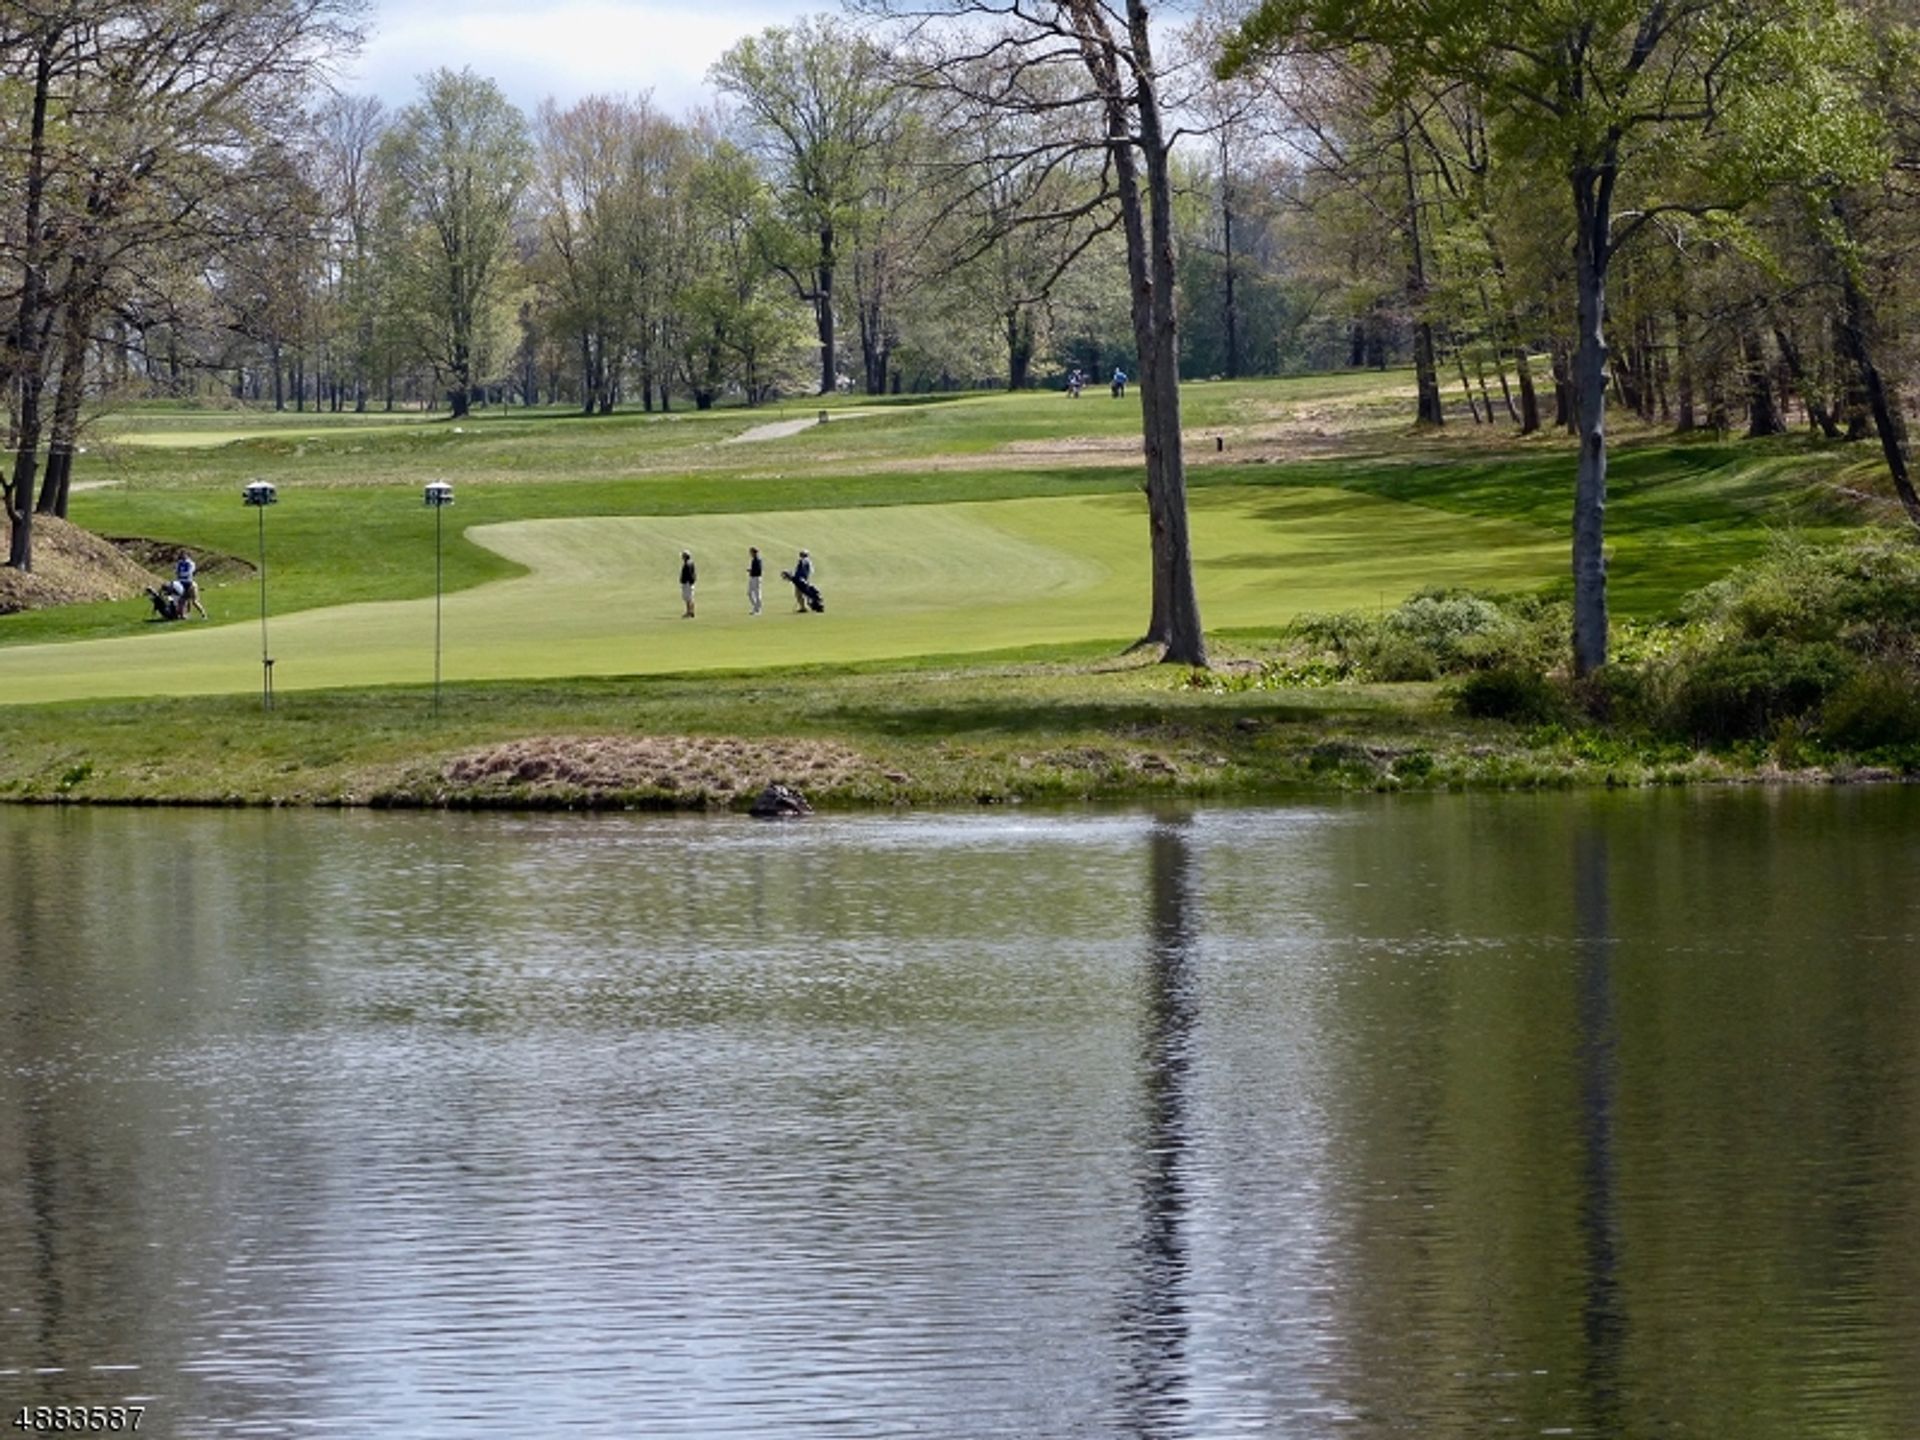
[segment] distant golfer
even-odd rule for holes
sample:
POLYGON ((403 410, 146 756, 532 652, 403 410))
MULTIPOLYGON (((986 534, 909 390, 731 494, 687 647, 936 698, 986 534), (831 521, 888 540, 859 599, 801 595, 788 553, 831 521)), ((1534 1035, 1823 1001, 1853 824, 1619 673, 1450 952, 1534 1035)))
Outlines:
POLYGON ((1116 367, 1112 374, 1111 385, 1111 393, 1114 398, 1123 398, 1128 377, 1124 370, 1116 367))
POLYGON ((695 618, 695 602, 696 568, 690 552, 683 550, 680 574, 680 586, 685 608, 683 618, 695 618))
POLYGON ((750 547, 747 593, 750 607, 750 615, 762 614, 762 583, 764 568, 761 555, 757 547, 750 547))
POLYGON ((796 591, 797 613, 805 613, 808 608, 807 589, 811 587, 813 567, 809 551, 803 548, 799 552, 795 566, 790 577, 796 591))
POLYGON ((209 618, 201 600, 196 578, 196 565, 190 554, 184 550, 178 553, 176 564, 176 584, 180 599, 179 607, 181 618, 185 618, 189 608, 198 612, 201 619, 209 618))

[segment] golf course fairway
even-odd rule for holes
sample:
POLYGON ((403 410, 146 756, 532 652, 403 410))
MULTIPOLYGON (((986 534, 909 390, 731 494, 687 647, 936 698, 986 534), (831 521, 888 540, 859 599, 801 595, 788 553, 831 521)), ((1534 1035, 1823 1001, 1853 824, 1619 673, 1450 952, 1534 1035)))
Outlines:
MULTIPOLYGON (((733 670, 964 653, 1092 640, 1126 645, 1146 623, 1149 558, 1144 497, 1130 494, 671 517, 587 517, 474 526, 464 536, 527 568, 525 574, 443 596, 443 673, 449 681, 733 670), (795 615, 791 589, 777 577, 804 545, 813 552, 827 613, 795 615), (765 614, 745 613, 747 546, 757 543, 767 561, 765 614), (697 620, 682 619, 677 577, 681 549, 693 551, 700 569, 697 620)), ((1209 630, 1279 626, 1298 613, 1391 606, 1424 585, 1466 585, 1495 590, 1533 587, 1565 571, 1565 538, 1518 523, 1478 519, 1326 488, 1214 486, 1194 492, 1190 515, 1202 613, 1209 630)), ((0 703, 243 692, 259 688, 261 635, 252 585, 239 582, 208 594, 216 623, 150 624, 130 606, 126 637, 0 649, 0 703)), ((276 691, 430 681, 433 672, 433 598, 305 610, 268 621, 276 691)))

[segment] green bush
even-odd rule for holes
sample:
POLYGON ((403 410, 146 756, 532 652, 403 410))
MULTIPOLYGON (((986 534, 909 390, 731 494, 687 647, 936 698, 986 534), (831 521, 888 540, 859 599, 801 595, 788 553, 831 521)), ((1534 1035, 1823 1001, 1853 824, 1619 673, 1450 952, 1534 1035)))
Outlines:
POLYGON ((1437 654, 1413 635, 1384 632, 1371 638, 1355 655, 1356 669, 1369 679, 1386 682, 1428 681, 1439 677, 1442 667, 1437 654))
POLYGON ((1856 672, 1859 661, 1832 642, 1795 643, 1771 639, 1739 641, 1711 648, 1683 665, 1670 705, 1669 727, 1704 744, 1767 739, 1783 721, 1812 714, 1856 672))
POLYGON ((1594 721, 1613 726, 1644 726, 1652 720, 1659 709, 1652 670, 1620 660, 1568 684, 1569 706, 1594 721))
POLYGON ((1438 670, 1459 669, 1471 654, 1485 651, 1491 641, 1514 627, 1496 603, 1471 593, 1427 590, 1413 596, 1383 618, 1381 629, 1386 637, 1410 643, 1430 653, 1438 670))
POLYGON ((1793 535, 1774 540, 1762 558, 1696 593, 1687 604, 1688 615, 1728 635, 1749 639, 1811 642, 1833 640, 1861 655, 1890 648, 1909 649, 1920 628, 1920 549, 1903 540, 1875 537, 1822 548, 1793 535))
POLYGON ((1537 725, 1561 722, 1567 718, 1569 708, 1564 695, 1551 681, 1538 672, 1514 667, 1499 667, 1470 673, 1454 691, 1455 708, 1462 714, 1471 717, 1537 725))
POLYGON ((1465 591, 1428 588, 1381 617, 1350 612, 1300 616, 1287 633, 1289 663, 1329 665, 1343 677, 1392 682, 1426 680, 1483 669, 1506 667, 1546 671, 1563 661, 1570 624, 1565 604, 1525 597, 1503 601, 1465 591))
POLYGON ((1909 671, 1890 665, 1876 665, 1860 671, 1843 682, 1827 700, 1820 716, 1820 734, 1829 745, 1852 751, 1874 750, 1920 743, 1920 682, 1909 671))

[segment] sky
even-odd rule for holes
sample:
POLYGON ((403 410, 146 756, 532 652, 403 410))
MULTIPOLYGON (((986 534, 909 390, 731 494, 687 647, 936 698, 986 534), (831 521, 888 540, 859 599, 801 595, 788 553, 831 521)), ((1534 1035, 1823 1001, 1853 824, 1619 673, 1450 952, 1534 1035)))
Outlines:
POLYGON ((349 93, 375 95, 395 107, 417 99, 419 77, 438 67, 469 68, 498 84, 507 97, 529 115, 549 95, 564 105, 589 94, 651 92, 658 107, 675 116, 713 101, 704 79, 707 69, 737 38, 805 15, 836 10, 834 0, 533 0, 372 0, 366 44, 338 82, 349 93))

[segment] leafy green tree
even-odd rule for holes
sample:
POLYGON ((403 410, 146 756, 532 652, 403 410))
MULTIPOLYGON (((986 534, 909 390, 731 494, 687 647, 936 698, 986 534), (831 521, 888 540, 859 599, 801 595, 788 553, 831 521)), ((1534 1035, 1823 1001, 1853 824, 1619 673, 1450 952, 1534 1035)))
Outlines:
POLYGON ((738 388, 750 406, 759 404, 786 375, 788 357, 805 338, 806 318, 766 259, 759 242, 772 200, 750 157, 730 143, 707 134, 695 134, 696 151, 684 183, 685 257, 673 303, 676 318, 674 356, 679 379, 692 392, 697 409, 709 409, 728 388, 738 388))
POLYGON ((724 54, 709 73, 714 84, 742 106, 753 147, 770 168, 781 224, 764 233, 763 244, 772 266, 787 278, 798 297, 813 308, 820 346, 819 391, 835 391, 839 374, 836 331, 839 278, 851 234, 859 225, 873 185, 873 172, 894 133, 899 94, 887 78, 884 54, 848 26, 829 17, 813 17, 742 39, 724 54))
POLYGON ((469 71, 436 70, 423 78, 421 99, 401 111, 377 151, 385 202, 382 228, 394 286, 393 299, 414 347, 440 378, 456 418, 467 415, 475 389, 496 359, 498 310, 513 261, 513 226, 531 169, 532 151, 524 119, 493 83, 469 71))
MULTIPOLYGON (((1391 95, 1404 96, 1424 85, 1462 83, 1479 92, 1502 143, 1547 164, 1559 175, 1573 210, 1576 341, 1571 372, 1580 448, 1573 519, 1574 667, 1583 676, 1606 663, 1608 623, 1604 531, 1606 491, 1607 285, 1612 259, 1653 217, 1672 209, 1704 211, 1741 204, 1750 192, 1722 164, 1739 140, 1727 123, 1731 112, 1763 95, 1778 103, 1806 89, 1805 51, 1833 16, 1832 0, 1778 0, 1760 7, 1743 0, 1548 0, 1518 8, 1491 7, 1466 0, 1263 0, 1224 49, 1221 69, 1230 74, 1259 56, 1297 46, 1310 51, 1363 50, 1388 75, 1391 95)), ((1800 105, 1803 122, 1817 127, 1824 117, 1800 105)))

